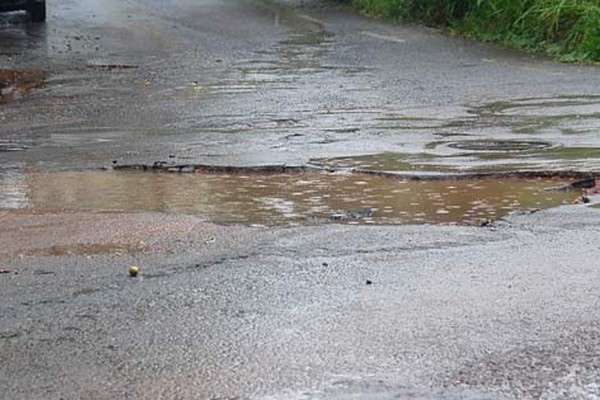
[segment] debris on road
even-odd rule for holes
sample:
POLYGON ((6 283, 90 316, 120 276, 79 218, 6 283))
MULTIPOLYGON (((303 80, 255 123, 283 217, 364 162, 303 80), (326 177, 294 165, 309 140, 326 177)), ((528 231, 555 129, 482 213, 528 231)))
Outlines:
POLYGON ((363 209, 351 210, 347 210, 331 215, 328 219, 331 221, 340 221, 357 220, 367 218, 372 218, 374 215, 373 211, 369 208, 365 208, 363 209))
POLYGON ((485 227, 490 225, 493 224, 494 220, 490 219, 485 219, 481 221, 479 226, 481 227, 485 227))
POLYGON ((573 200, 572 204, 586 204, 590 203, 590 199, 587 197, 583 195, 582 195, 573 200))
POLYGON ((133 265, 134 266, 130 266, 128 270, 130 277, 135 277, 139 274, 140 270, 141 269, 137 266, 133 265))

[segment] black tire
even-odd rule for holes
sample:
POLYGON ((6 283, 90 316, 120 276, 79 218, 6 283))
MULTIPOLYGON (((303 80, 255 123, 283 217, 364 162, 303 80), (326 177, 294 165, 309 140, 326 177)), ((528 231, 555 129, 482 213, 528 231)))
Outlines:
POLYGON ((46 5, 45 0, 39 1, 31 0, 28 11, 30 15, 32 22, 44 22, 46 19, 46 5))

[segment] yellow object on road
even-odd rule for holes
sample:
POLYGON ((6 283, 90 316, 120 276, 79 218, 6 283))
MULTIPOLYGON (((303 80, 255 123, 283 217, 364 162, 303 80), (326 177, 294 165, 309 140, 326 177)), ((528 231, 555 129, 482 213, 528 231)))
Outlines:
POLYGON ((130 266, 128 270, 131 277, 136 277, 140 271, 140 269, 139 267, 134 265, 135 266, 130 266))

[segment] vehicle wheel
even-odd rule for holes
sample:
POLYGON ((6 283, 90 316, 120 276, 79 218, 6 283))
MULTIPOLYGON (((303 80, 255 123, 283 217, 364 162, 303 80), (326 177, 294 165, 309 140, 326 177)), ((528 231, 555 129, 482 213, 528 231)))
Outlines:
POLYGON ((46 7, 45 0, 38 1, 34 0, 31 0, 28 11, 30 15, 32 22, 44 22, 46 19, 46 7))

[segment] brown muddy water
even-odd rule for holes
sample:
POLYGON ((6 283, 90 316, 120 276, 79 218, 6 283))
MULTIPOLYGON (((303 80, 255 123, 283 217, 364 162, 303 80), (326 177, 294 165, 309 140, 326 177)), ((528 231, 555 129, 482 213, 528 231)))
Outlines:
POLYGON ((423 153, 382 153, 369 155, 313 159, 310 164, 322 167, 337 169, 350 168, 373 171, 398 171, 402 172, 413 171, 433 171, 447 173, 494 173, 528 171, 589 171, 600 171, 600 147, 570 147, 552 146, 549 142, 538 141, 484 140, 468 140, 453 142, 434 142, 426 145, 428 151, 439 151, 443 154, 423 153), (452 150, 446 154, 447 149, 452 150))
POLYGON ((325 223, 369 224, 478 224, 483 220, 500 218, 514 211, 551 207, 572 201, 579 193, 547 191, 543 189, 565 182, 548 179, 498 179, 418 181, 371 175, 308 172, 289 174, 175 174, 132 171, 97 171, 49 173, 5 171, 0 173, 0 209, 44 211, 79 210, 140 212, 149 211, 198 215, 210 222, 225 224, 295 225, 325 223))
POLYGON ((44 78, 43 73, 36 71, 17 71, 0 69, 0 104, 11 102, 19 99, 28 94, 32 90, 41 86, 44 78))

